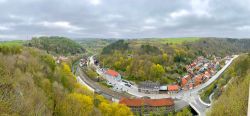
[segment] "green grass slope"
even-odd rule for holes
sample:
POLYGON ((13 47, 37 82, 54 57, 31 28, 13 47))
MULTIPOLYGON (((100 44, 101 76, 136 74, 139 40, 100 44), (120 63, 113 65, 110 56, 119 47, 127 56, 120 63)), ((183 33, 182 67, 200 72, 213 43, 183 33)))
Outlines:
POLYGON ((11 46, 19 45, 20 46, 24 44, 26 42, 22 40, 14 40, 12 41, 6 41, 0 42, 0 45, 11 46))
POLYGON ((232 77, 232 78, 231 82, 227 84, 227 86, 220 87, 219 91, 220 95, 214 102, 212 105, 211 111, 207 112, 209 116, 223 116, 221 115, 230 116, 242 116, 247 115, 247 111, 249 94, 250 71, 250 55, 243 55, 236 59, 236 60, 228 70, 222 75, 225 76, 232 77))

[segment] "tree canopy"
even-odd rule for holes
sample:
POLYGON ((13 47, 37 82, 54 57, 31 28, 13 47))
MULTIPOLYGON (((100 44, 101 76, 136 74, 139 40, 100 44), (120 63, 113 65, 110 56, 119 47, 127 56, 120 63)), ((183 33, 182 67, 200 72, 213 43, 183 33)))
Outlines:
POLYGON ((68 38, 64 37, 60 37, 56 36, 47 37, 43 36, 45 37, 37 37, 31 38, 33 39, 29 41, 24 45, 31 47, 35 47, 44 50, 48 53, 52 54, 67 55, 72 55, 82 53, 86 52, 85 51, 85 49, 78 43, 68 38))
MULTIPOLYGON (((19 115, 23 116, 36 115, 43 115, 50 116, 54 115, 59 116, 74 116, 78 115, 85 116, 96 116, 109 115, 114 114, 118 116, 125 116, 132 115, 132 113, 127 106, 109 102, 102 96, 95 94, 87 89, 88 88, 77 83, 76 79, 72 73, 70 68, 68 64, 64 63, 56 64, 52 56, 43 51, 37 49, 31 48, 23 47, 19 53, 15 54, 10 50, 4 51, 0 51, 0 115, 19 115), (104 105, 106 107, 101 107, 104 105)), ((10 47, 10 49, 16 49, 10 47)))
POLYGON ((109 45, 103 49, 102 54, 96 58, 99 58, 101 65, 107 68, 111 68, 116 70, 120 72, 126 79, 136 81, 136 82, 148 80, 154 81, 158 81, 165 84, 176 82, 178 82, 178 77, 182 76, 186 74, 186 65, 191 63, 198 56, 203 56, 210 59, 214 55, 223 57, 227 55, 238 54, 238 53, 247 52, 250 50, 249 43, 250 45, 250 40, 246 39, 230 39, 208 38, 201 38, 194 41, 183 41, 182 43, 176 44, 165 43, 166 41, 156 39, 151 41, 147 40, 119 40, 109 45), (157 70, 156 65, 158 68, 157 70))

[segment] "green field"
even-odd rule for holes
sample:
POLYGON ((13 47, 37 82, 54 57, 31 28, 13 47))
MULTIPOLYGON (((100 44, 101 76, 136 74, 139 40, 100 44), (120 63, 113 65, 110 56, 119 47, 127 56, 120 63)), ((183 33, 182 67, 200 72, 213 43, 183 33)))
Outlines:
MULTIPOLYGON (((159 39, 158 42, 159 41, 165 44, 165 43, 180 44, 184 42, 191 42, 199 40, 201 38, 193 37, 189 37, 187 38, 167 38, 159 39)), ((157 38, 156 40, 157 42, 157 38)))
POLYGON ((23 45, 25 41, 21 40, 14 40, 12 41, 8 41, 0 42, 0 45, 12 46, 17 45, 23 45))
POLYGON ((188 37, 186 38, 156 38, 140 39, 135 39, 129 40, 130 46, 133 48, 139 47, 143 44, 148 44, 156 46, 162 46, 166 44, 181 44, 185 42, 193 42, 198 40, 201 38, 195 37, 188 37))

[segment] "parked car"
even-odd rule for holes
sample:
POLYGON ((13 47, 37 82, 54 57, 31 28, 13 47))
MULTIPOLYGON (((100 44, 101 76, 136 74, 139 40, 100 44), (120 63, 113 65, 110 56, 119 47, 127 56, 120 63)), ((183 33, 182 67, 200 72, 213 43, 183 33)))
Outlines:
POLYGON ((126 83, 125 86, 131 87, 131 85, 126 83))
POLYGON ((127 84, 130 83, 128 81, 124 80, 121 81, 127 84))

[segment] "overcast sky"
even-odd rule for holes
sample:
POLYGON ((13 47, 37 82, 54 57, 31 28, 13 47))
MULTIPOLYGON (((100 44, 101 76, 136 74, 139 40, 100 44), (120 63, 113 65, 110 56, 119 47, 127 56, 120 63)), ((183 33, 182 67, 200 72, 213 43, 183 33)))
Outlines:
POLYGON ((88 37, 99 38, 138 38, 161 37, 192 37, 196 36, 201 37, 236 37, 240 38, 245 37, 250 37, 250 0, 0 0, 0 40, 23 39, 31 38, 33 36, 53 35, 64 36, 74 38, 88 37))

